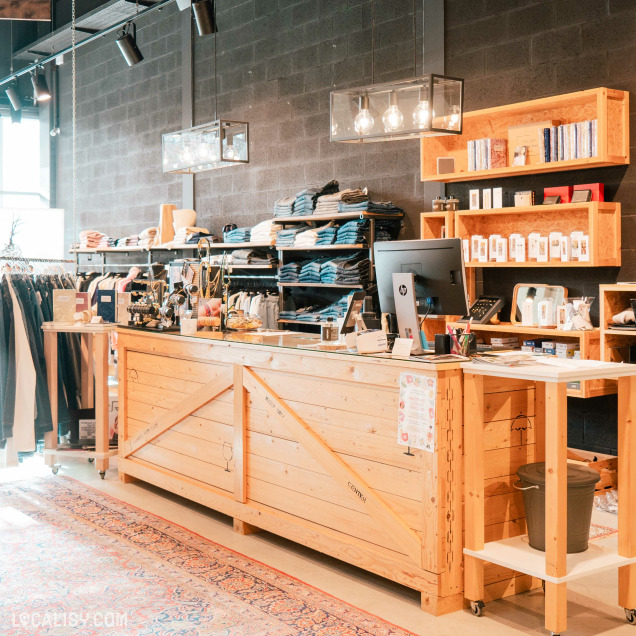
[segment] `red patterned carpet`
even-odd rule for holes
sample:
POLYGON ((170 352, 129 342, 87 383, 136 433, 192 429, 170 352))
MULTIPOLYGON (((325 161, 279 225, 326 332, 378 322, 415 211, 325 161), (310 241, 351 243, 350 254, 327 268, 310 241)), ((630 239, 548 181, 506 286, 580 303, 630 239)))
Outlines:
POLYGON ((9 636, 32 634, 39 636, 143 635, 224 636, 409 636, 409 633, 255 561, 206 540, 164 520, 63 477, 0 485, 0 635, 9 636))

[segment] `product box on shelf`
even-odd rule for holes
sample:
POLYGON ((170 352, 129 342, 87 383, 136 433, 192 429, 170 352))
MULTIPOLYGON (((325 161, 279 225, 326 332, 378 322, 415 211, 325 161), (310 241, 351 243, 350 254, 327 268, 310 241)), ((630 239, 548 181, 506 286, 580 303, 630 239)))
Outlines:
POLYGON ((514 151, 515 147, 522 146, 527 146, 526 163, 530 165, 537 164, 542 162, 541 154, 541 141, 540 134, 543 135, 543 129, 547 127, 549 128, 560 123, 559 121, 547 120, 545 121, 508 127, 508 155, 509 165, 513 165, 514 151))
POLYGON ((544 199, 549 196, 561 196, 561 203, 570 203, 572 198, 573 186, 560 186, 558 187, 550 187, 544 188, 544 199))
POLYGON ((590 184, 582 184, 573 186, 573 191, 582 190, 591 190, 591 201, 601 202, 605 202, 604 195, 604 183, 592 183, 590 184))

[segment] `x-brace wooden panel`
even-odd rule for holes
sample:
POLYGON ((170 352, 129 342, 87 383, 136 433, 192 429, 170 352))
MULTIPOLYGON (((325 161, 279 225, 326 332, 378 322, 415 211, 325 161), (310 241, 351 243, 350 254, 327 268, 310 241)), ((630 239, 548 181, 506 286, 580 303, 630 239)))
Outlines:
POLYGON ((275 391, 249 368, 244 366, 243 382, 248 391, 261 396, 267 409, 290 431, 298 441, 344 489, 355 500, 362 503, 368 514, 394 539, 396 543, 418 566, 422 568, 422 544, 416 533, 412 531, 394 511, 384 503, 366 483, 338 456, 324 442, 296 413, 279 398, 275 391))
POLYGON ((132 455, 206 404, 231 387, 234 381, 233 370, 229 369, 210 382, 206 384, 183 400, 176 406, 157 418, 148 428, 126 442, 124 453, 124 458, 132 455))

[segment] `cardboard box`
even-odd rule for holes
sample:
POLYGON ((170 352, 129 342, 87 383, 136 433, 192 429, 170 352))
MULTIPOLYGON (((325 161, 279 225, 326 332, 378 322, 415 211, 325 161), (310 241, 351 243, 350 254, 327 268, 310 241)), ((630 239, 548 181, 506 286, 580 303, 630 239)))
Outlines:
POLYGON ((519 125, 508 128, 508 165, 513 166, 514 151, 517 146, 527 146, 526 165, 542 163, 541 154, 541 147, 540 143, 543 136, 543 129, 559 125, 560 121, 550 120, 545 121, 519 125))

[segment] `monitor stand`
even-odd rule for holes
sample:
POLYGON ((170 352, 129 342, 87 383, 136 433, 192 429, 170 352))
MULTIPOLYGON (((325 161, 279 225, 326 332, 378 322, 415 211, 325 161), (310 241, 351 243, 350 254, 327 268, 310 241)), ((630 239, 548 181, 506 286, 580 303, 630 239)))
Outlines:
POLYGON ((425 350, 422 346, 422 342, 420 332, 420 323, 415 296, 414 274, 410 273, 392 273, 395 305, 398 325, 398 333, 401 338, 407 338, 413 340, 411 355, 420 355, 424 354, 425 350))

